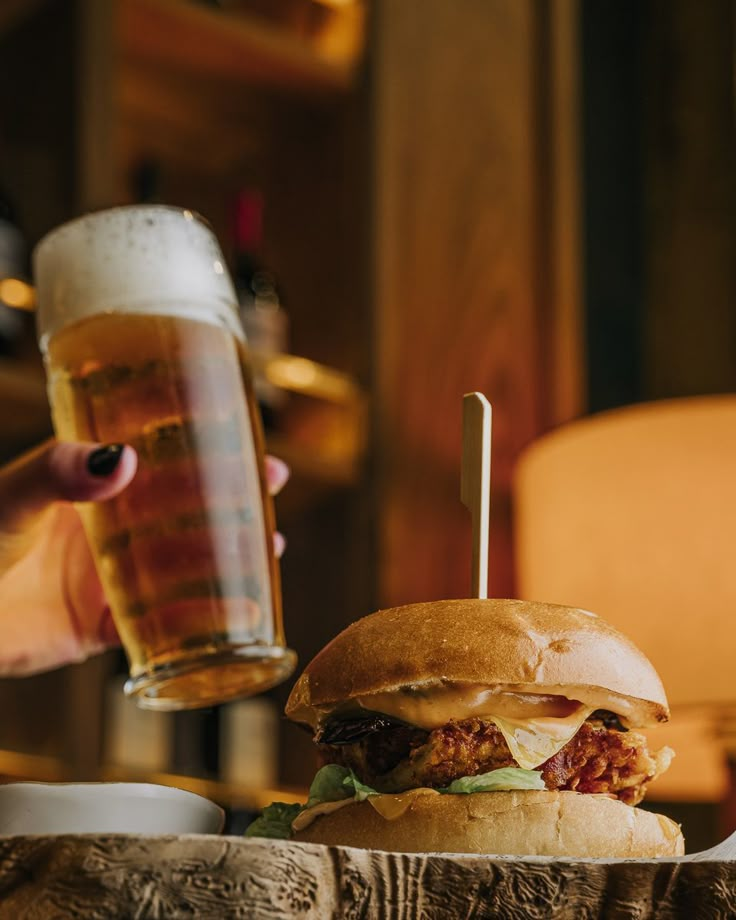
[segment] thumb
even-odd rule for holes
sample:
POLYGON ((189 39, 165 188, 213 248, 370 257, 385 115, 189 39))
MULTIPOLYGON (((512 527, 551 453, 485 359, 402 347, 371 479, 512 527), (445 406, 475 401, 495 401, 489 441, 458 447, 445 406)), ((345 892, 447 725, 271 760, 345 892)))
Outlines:
POLYGON ((54 501, 88 501, 108 499, 117 494, 133 479, 137 466, 137 455, 132 447, 120 445, 101 446, 93 443, 60 443, 52 440, 23 455, 0 471, 0 530, 9 531, 23 528, 26 519, 42 511, 54 501))

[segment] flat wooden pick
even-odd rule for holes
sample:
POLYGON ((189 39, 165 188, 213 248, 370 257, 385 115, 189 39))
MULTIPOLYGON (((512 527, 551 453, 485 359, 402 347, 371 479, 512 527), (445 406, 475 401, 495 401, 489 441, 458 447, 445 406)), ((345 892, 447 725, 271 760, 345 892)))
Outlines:
POLYGON ((491 455, 492 407, 484 395, 476 391, 465 395, 463 399, 463 440, 461 478, 461 500, 471 513, 472 533, 471 595, 480 598, 488 598, 489 515, 490 505, 491 455))

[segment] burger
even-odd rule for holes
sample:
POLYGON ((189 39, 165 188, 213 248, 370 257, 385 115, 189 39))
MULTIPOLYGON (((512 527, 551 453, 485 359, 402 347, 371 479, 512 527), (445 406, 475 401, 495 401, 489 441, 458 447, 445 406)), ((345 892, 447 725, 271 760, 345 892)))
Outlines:
POLYGON ((651 751, 641 730, 669 719, 665 692, 653 666, 630 640, 589 611, 555 605, 503 599, 467 599, 415 604, 379 611, 348 626, 313 659, 296 683, 286 705, 286 716, 312 732, 322 763, 304 805, 273 804, 246 831, 251 836, 266 835, 314 843, 397 851, 627 858, 681 855, 685 846, 679 826, 664 816, 638 808, 650 783, 669 766, 673 753, 669 748, 651 751))

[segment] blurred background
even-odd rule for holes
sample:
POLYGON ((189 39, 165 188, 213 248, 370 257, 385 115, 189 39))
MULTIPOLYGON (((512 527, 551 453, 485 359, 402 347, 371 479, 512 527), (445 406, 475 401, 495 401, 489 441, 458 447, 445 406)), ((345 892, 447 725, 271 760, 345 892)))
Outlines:
MULTIPOLYGON (((162 202, 196 209, 212 223, 229 258, 256 361, 269 449, 292 464, 292 480, 277 502, 279 525, 289 541, 282 567, 286 636, 303 664, 341 628, 377 607, 469 593, 469 520, 459 501, 462 393, 480 389, 494 408, 490 582, 494 596, 520 594, 513 528, 515 467, 524 449, 550 430, 595 413, 639 402, 736 391, 736 3, 724 0, 200 0, 3 0, 0 14, 0 300, 21 307, 32 295, 28 253, 46 230, 84 211, 121 203, 162 202)), ((280 719, 288 687, 218 710, 170 715, 140 712, 121 696, 125 659, 112 653, 85 665, 0 685, 0 776, 38 779, 153 778, 201 791, 228 807, 233 831, 270 799, 299 795, 315 769, 310 738, 280 719)), ((0 304, 0 459, 7 460, 51 433, 44 379, 30 315, 0 304)), ((652 788, 647 801, 684 822, 690 850, 713 843, 727 826, 728 759, 722 745, 706 764, 652 788)))

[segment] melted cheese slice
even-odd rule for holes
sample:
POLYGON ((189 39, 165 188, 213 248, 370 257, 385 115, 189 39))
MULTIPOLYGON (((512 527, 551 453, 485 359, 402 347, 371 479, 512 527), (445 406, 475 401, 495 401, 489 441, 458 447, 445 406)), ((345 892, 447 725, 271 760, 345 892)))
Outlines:
POLYGON ((366 799, 376 811, 386 820, 395 820, 405 813, 412 805, 416 798, 425 795, 440 795, 437 790, 424 787, 420 787, 402 793, 392 794, 383 794, 375 796, 370 796, 366 799))
POLYGON ((567 744, 579 730, 583 723, 594 710, 581 707, 574 712, 564 717, 543 717, 520 719, 514 719, 491 716, 490 721, 494 722, 503 735, 512 755, 520 767, 531 770, 537 767, 553 756, 567 744))

